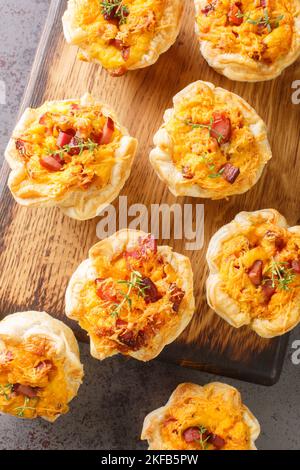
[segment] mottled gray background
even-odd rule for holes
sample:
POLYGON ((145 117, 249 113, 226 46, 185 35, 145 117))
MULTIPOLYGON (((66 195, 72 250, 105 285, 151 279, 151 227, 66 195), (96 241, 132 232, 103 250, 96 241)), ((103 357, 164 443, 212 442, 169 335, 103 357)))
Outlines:
MULTIPOLYGON (((300 449, 299 423, 300 419, 299 399, 300 395, 300 367, 291 363, 292 343, 295 339, 300 338, 299 326, 292 334, 283 373, 280 382, 275 386, 268 388, 213 376, 195 371, 154 361, 149 364, 143 364, 118 358, 113 358, 100 363, 90 357, 87 345, 81 345, 81 354, 85 369, 85 379, 78 396, 71 404, 71 413, 62 417, 53 425, 39 420, 28 422, 5 416, 0 416, 0 449, 140 449, 146 447, 139 440, 143 419, 148 412, 164 404, 175 387, 183 381, 191 381, 201 384, 214 380, 223 380, 239 388, 242 393, 245 402, 259 419, 262 427, 262 433, 257 443, 260 449, 300 449)), ((49 4, 48 0, 0 0, 1 21, 0 26, 0 80, 6 84, 6 105, 0 104, 0 152, 1 158, 14 123, 46 16, 49 4)))

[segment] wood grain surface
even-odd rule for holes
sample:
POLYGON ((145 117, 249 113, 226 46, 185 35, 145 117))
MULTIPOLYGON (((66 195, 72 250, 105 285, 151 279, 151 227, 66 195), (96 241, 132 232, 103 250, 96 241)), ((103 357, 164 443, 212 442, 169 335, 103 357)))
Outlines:
MULTIPOLYGON (((238 330, 231 327, 208 308, 205 298, 205 282, 208 274, 205 259, 207 245, 211 236, 219 227, 228 222, 241 210, 249 211, 272 207, 283 213, 291 225, 300 224, 298 183, 300 176, 299 145, 300 107, 292 103, 292 82, 300 77, 300 62, 290 67, 276 80, 259 83, 240 83, 231 81, 213 71, 201 57, 194 31, 194 13, 192 0, 186 0, 183 27, 176 44, 150 68, 128 73, 125 77, 113 78, 98 66, 78 61, 76 48, 67 45, 62 34, 61 17, 66 7, 66 1, 53 0, 21 110, 28 106, 38 106, 48 99, 78 98, 87 90, 115 108, 122 122, 139 141, 138 153, 131 176, 121 194, 128 196, 128 204, 142 203, 148 206, 155 203, 205 204, 205 243, 203 249, 191 252, 184 249, 185 241, 172 240, 159 240, 190 257, 195 275, 195 294, 197 307, 194 319, 178 341, 164 350, 161 358, 204 370, 266 384, 275 383, 280 373, 288 336, 273 340, 262 339, 245 327, 238 330), (258 184, 245 195, 221 201, 209 201, 173 197, 153 171, 148 159, 154 133, 161 124, 164 110, 171 105, 173 95, 197 79, 210 81, 240 95, 250 103, 267 123, 273 156, 258 184)), ((8 167, 4 164, 0 177, 1 200, 0 205, 1 236, 0 273, 0 317, 18 311, 33 309, 44 310, 71 325, 80 339, 85 340, 85 336, 75 323, 66 320, 64 313, 64 293, 70 276, 80 262, 87 257, 88 249, 97 241, 96 232, 97 219, 86 222, 77 222, 66 217, 57 209, 27 209, 16 205, 6 186, 8 167)))

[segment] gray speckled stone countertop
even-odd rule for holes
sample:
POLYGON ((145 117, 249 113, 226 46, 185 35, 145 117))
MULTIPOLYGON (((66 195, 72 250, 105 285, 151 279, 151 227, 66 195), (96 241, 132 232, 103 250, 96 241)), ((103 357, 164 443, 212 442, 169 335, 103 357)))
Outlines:
MULTIPOLYGON (((6 416, 0 417, 0 449, 141 449, 146 447, 139 439, 143 418, 148 412, 164 404, 175 387, 184 380, 202 384, 215 380, 222 380, 235 386, 242 392, 244 401, 261 422, 262 432, 257 444, 260 449, 300 449, 300 408, 299 404, 300 388, 300 365, 294 365, 291 360, 293 341, 300 339, 300 327, 292 333, 282 376, 278 384, 270 388, 218 377, 156 361, 146 364, 125 360, 121 358, 113 358, 100 363, 90 357, 88 347, 81 344, 81 355, 85 368, 85 379, 78 396, 71 404, 71 413, 62 417, 53 425, 40 420, 32 422, 19 420, 6 416)), ((1 21, 0 32, 0 159, 13 127, 44 22, 46 18, 49 0, 0 0, 1 21), (4 101, 4 83, 6 88, 6 105, 4 101)))

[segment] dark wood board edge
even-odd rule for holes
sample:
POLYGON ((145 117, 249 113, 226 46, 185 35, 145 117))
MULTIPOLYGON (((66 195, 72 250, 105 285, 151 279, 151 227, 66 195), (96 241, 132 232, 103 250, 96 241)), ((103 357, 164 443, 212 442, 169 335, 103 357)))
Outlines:
MULTIPOLYGON (((187 366, 207 372, 215 374, 220 373, 217 367, 213 364, 214 359, 223 362, 222 367, 222 375, 260 384, 265 385, 272 385, 277 382, 280 376, 286 351, 288 340, 288 334, 273 341, 270 351, 274 367, 268 376, 250 367, 245 369, 245 363, 240 370, 236 362, 232 361, 226 355, 217 357, 213 357, 210 355, 205 355, 205 351, 198 349, 199 355, 202 359, 199 363, 195 362, 195 356, 197 353, 197 346, 192 344, 186 345, 175 342, 166 349, 158 359, 174 363, 175 361, 172 351, 180 349, 183 357, 189 358, 188 352, 193 353, 193 360, 194 364, 187 366)), ((22 101, 20 108, 20 115, 27 106, 36 106, 40 105, 39 96, 42 96, 47 77, 47 71, 46 62, 52 59, 46 51, 50 51, 50 54, 54 54, 56 49, 55 46, 58 35, 53 34, 53 29, 61 27, 61 17, 64 6, 60 0, 52 0, 50 6, 44 29, 39 43, 29 80, 22 101), (35 92, 38 84, 39 93, 35 92)), ((9 167, 5 161, 0 171, 0 198, 7 190, 6 183, 9 172, 9 167)), ((14 204, 8 201, 4 224, 8 224, 13 215, 14 204)), ((257 360, 258 362, 260 357, 258 354, 257 360)))

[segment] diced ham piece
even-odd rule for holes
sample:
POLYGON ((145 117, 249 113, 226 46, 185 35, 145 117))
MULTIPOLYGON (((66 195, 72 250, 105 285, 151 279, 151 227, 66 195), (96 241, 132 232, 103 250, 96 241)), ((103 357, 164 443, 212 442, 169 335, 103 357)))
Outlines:
POLYGON ((64 131, 60 131, 56 143, 59 148, 60 146, 60 148, 70 144, 71 141, 74 136, 75 136, 76 132, 71 129, 70 130, 64 131))
POLYGON ((212 11, 215 9, 215 3, 217 2, 213 1, 209 3, 200 11, 206 16, 212 11))
POLYGON ((183 166, 182 169, 182 174, 185 179, 193 179, 194 175, 189 166, 183 166))
POLYGON ((170 285, 170 301, 171 301, 173 305, 172 307, 175 312, 178 313, 180 305, 185 295, 185 292, 174 283, 170 285))
POLYGON ((119 318, 116 321, 116 327, 121 329, 122 328, 126 328, 128 324, 127 322, 119 318))
POLYGON ((37 396, 38 389, 33 387, 20 384, 14 384, 13 387, 13 392, 17 394, 18 395, 23 395, 29 398, 33 398, 37 396))
POLYGON ((142 254, 145 255, 152 254, 156 254, 157 252, 157 242, 153 235, 150 234, 143 238, 140 238, 139 241, 139 245, 141 248, 142 254))
POLYGON ((217 112, 213 114, 213 121, 211 125, 211 136, 215 138, 218 142, 219 144, 223 144, 229 142, 231 137, 231 121, 229 117, 228 117, 223 113, 222 113, 217 112))
POLYGON ((48 360, 43 360, 45 361, 41 361, 35 368, 38 372, 45 374, 49 372, 53 369, 53 365, 52 361, 48 360))
POLYGON ((200 431, 198 427, 191 427, 187 429, 186 429, 183 434, 184 439, 187 443, 191 443, 195 441, 200 440, 201 435, 200 431))
POLYGON ((228 19, 230 24, 236 26, 237 26, 241 25, 243 21, 243 17, 241 15, 241 11, 237 4, 235 2, 230 8, 228 15, 228 19))
POLYGON ((110 117, 107 117, 106 122, 104 126, 101 141, 101 145, 105 145, 110 143, 111 142, 114 130, 115 129, 114 122, 110 117))
POLYGON ((277 233, 273 231, 269 230, 268 230, 265 235, 266 237, 272 241, 274 241, 275 246, 278 251, 281 251, 286 245, 286 241, 277 233))
POLYGON ((261 285, 262 281, 263 263, 261 260, 256 260, 250 268, 248 272, 248 276, 250 279, 253 285, 257 287, 261 285))
POLYGON ((272 297, 275 293, 276 292, 276 288, 277 287, 273 286, 272 280, 268 280, 264 282, 262 286, 262 289, 266 302, 269 302, 272 297))
POLYGON ((0 352, 0 365, 4 365, 12 361, 13 359, 13 353, 11 351, 7 350, 4 350, 0 352))
POLYGON ((154 303, 161 299, 163 297, 162 296, 159 292, 155 284, 151 279, 147 277, 143 277, 141 280, 141 287, 144 288, 144 299, 147 304, 150 303, 154 303))
POLYGON ((119 335, 118 338, 119 341, 130 349, 134 351, 136 351, 140 349, 144 344, 146 339, 144 332, 141 330, 136 334, 132 330, 128 330, 119 335))
POLYGON ((17 139, 15 143, 16 147, 16 148, 21 155, 23 155, 25 153, 26 149, 25 142, 23 140, 19 139, 17 139))
POLYGON ((113 290, 112 286, 111 286, 106 283, 105 283, 103 279, 99 278, 95 280, 97 290, 96 292, 98 297, 102 300, 106 302, 112 302, 117 303, 118 299, 116 294, 113 290))
POLYGON ((223 167, 222 177, 229 183, 232 184, 235 182, 240 173, 240 169, 229 163, 226 163, 223 167))
POLYGON ((130 56, 130 47, 123 47, 122 52, 122 58, 125 60, 123 61, 128 61, 130 56))
POLYGON ((121 51, 122 51, 123 47, 124 49, 124 44, 122 40, 114 38, 115 39, 110 39, 109 41, 109 45, 111 45, 115 47, 121 51))
POLYGON ((292 260, 291 265, 292 270, 296 273, 299 274, 300 274, 300 259, 294 260, 292 260))
POLYGON ((137 259, 138 260, 143 258, 147 258, 149 255, 156 254, 157 252, 157 243, 153 235, 150 234, 143 238, 141 236, 138 241, 138 246, 135 248, 127 250, 124 254, 124 257, 129 258, 137 259))
POLYGON ((101 132, 97 134, 92 134, 91 136, 91 140, 97 144, 100 145, 102 140, 103 133, 101 132))
POLYGON ((64 163, 63 160, 60 159, 59 155, 49 155, 41 158, 40 161, 41 166, 49 171, 51 171, 55 172, 60 171, 63 167, 64 163))
POLYGON ((224 447, 225 443, 225 440, 219 436, 215 434, 210 434, 207 442, 213 445, 216 449, 220 449, 224 447))

